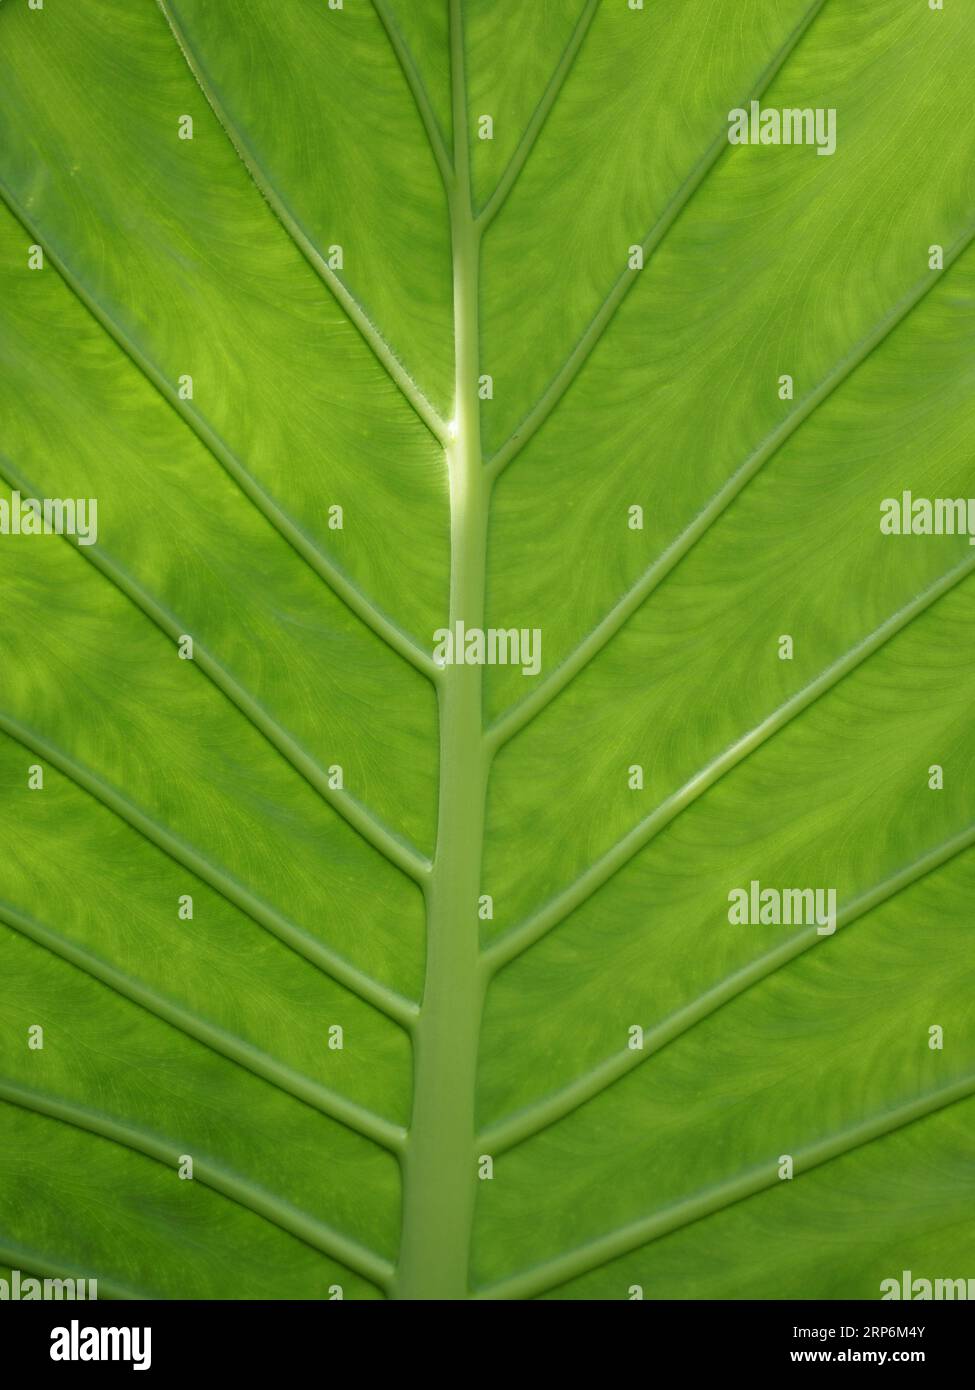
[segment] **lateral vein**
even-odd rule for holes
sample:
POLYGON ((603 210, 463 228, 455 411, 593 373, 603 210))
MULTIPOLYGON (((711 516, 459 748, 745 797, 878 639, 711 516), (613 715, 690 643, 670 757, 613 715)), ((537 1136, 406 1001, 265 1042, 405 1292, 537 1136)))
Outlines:
POLYGON ((958 564, 885 621, 741 738, 736 740, 628 832, 569 886, 483 952, 486 969, 494 973, 529 948, 580 906, 701 795, 818 700, 975 569, 975 555, 958 564))
POLYGON ((0 1262, 32 1277, 97 1281, 98 1288, 114 1300, 148 1300, 153 1296, 147 1291, 134 1289, 75 1266, 54 1262, 45 1255, 22 1246, 10 1243, 5 1237, 0 1236, 0 1262))
POLYGON ((327 263, 273 184, 209 82, 202 64, 189 42, 187 35, 172 13, 169 0, 157 0, 159 7, 188 66, 210 108, 258 190, 309 265, 331 292, 376 358, 421 420, 442 446, 446 447, 448 436, 446 424, 354 296, 327 263))
MULTIPOLYGON (((386 1288, 392 1275, 392 1266, 388 1261, 305 1212, 236 1174, 205 1158, 194 1156, 194 1179, 321 1253, 335 1259, 380 1288, 386 1288)), ((87 1132, 175 1169, 180 1157, 178 1146, 142 1129, 122 1124, 102 1114, 26 1087, 0 1080, 0 1100, 23 1109, 87 1132)))
POLYGON ((314 966, 408 1030, 418 1013, 417 1005, 367 975, 286 918, 227 873, 139 809, 96 774, 10 716, 0 713, 0 730, 48 762, 165 854, 314 966))
POLYGON ((500 210, 517 180, 535 145, 549 114, 556 102, 590 27, 601 0, 587 0, 567 45, 517 147, 504 171, 494 192, 474 220, 482 231, 486 231, 500 210))
MULTIPOLYGON (((393 831, 373 812, 349 793, 332 789, 323 770, 245 688, 241 686, 219 661, 210 655, 198 640, 194 639, 194 663, 205 677, 224 695, 281 756, 368 844, 402 872, 420 884, 430 872, 430 861, 403 837, 393 831)), ((81 546, 75 538, 63 533, 62 538, 116 588, 165 635, 176 642, 187 630, 164 606, 130 576, 98 546, 81 546)), ((0 454, 0 478, 28 493, 37 491, 13 466, 5 455, 0 454)))
MULTIPOLYGON (((703 1191, 650 1216, 640 1218, 525 1272, 499 1282, 475 1294, 479 1300, 532 1299, 617 1258, 775 1186, 779 1181, 777 1160, 752 1169, 727 1182, 703 1191)), ((796 1176, 838 1158, 975 1094, 975 1074, 962 1078, 938 1090, 876 1115, 798 1151, 795 1156, 796 1176)))
MULTIPOLYGON (((538 401, 486 465, 492 481, 511 463, 545 422, 573 383, 598 343, 642 271, 628 268, 621 273, 609 294, 561 368, 538 401)), ((679 217, 690 203, 729 146, 725 127, 711 143, 669 202, 658 220, 642 242, 644 268, 679 217)), ((760 100, 828 0, 814 0, 806 14, 773 57, 759 78, 753 97, 760 100)))
MULTIPOLYGON (((929 275, 912 288, 794 409, 746 458, 685 530, 676 537, 569 655, 534 691, 494 721, 487 731, 490 749, 495 753, 548 706, 595 657, 689 552, 698 544, 765 465, 815 412, 842 386, 930 294, 941 278, 929 275)), ((943 275, 970 246, 975 238, 975 226, 971 227, 945 253, 943 275)))
POLYGON ((428 93, 412 54, 385 0, 372 0, 373 7, 383 26, 410 90, 425 130, 429 144, 443 181, 445 192, 449 193, 452 187, 454 175, 453 165, 438 121, 432 107, 428 93))
POLYGON ((405 1139, 405 1130, 300 1073, 251 1044, 158 993, 6 903, 0 901, 0 921, 54 955, 66 961, 133 1004, 224 1059, 243 1068, 280 1091, 391 1152, 400 1153, 405 1139))
POLYGON ((199 413, 188 402, 180 400, 172 384, 92 296, 55 249, 17 203, 9 189, 0 180, 0 198, 32 238, 44 246, 46 256, 70 290, 169 405, 266 520, 343 603, 379 638, 434 683, 440 677, 430 655, 373 603, 343 571, 325 556, 267 493, 199 413))
MULTIPOLYGON (((519 1145, 578 1110, 685 1033, 822 941, 814 925, 722 979, 661 1023, 643 1030, 643 1049, 616 1053, 557 1091, 503 1119, 482 1134, 478 1140, 479 1150, 496 1156, 519 1145)), ((851 900, 837 915, 837 927, 846 927, 892 900, 897 895, 975 845, 975 823, 851 900)))

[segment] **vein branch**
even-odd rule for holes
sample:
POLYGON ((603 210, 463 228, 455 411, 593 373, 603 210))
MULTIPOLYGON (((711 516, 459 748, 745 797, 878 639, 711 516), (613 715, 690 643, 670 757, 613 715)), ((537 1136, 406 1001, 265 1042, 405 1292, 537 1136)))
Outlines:
POLYGON ((373 6, 381 22, 407 82, 423 124, 433 154, 443 181, 445 191, 449 193, 453 185, 454 170, 445 140, 425 86, 416 63, 388 5, 388 0, 372 0, 373 6))
POLYGON ((147 1300, 151 1298, 151 1293, 125 1286, 92 1271, 52 1260, 45 1255, 22 1246, 13 1244, 6 1238, 0 1236, 0 1261, 9 1267, 38 1278, 85 1280, 97 1281, 98 1289, 113 1300, 147 1300))
POLYGON ((303 229, 297 218, 278 191, 219 98, 185 32, 173 14, 169 0, 156 0, 205 99, 261 194, 310 266, 334 296, 369 348, 415 412, 442 446, 446 446, 448 437, 446 424, 383 337, 379 330, 303 229))
MULTIPOLYGON (((487 464, 491 479, 497 478, 517 456, 546 421, 576 379, 642 271, 628 268, 621 273, 612 289, 563 365, 536 404, 487 464)), ((644 268, 670 230, 706 180, 725 152, 730 149, 725 124, 673 196, 661 215, 642 242, 644 268)), ((772 58, 758 80, 752 99, 760 100, 828 0, 814 0, 806 14, 772 58)))
MULTIPOLYGON (((387 1288, 393 1269, 388 1261, 329 1226, 249 1180, 202 1156, 194 1156, 194 1179, 255 1215, 271 1223, 323 1254, 335 1259, 381 1288, 387 1288)), ((27 1087, 0 1079, 0 1101, 74 1127, 154 1160, 172 1171, 179 1167, 180 1149, 175 1144, 141 1128, 122 1124, 103 1114, 27 1087)))
POLYGON ((138 808, 96 774, 10 716, 0 713, 0 730, 53 766, 161 851, 314 966, 408 1030, 412 1026, 418 1011, 417 1005, 367 975, 278 912, 232 876, 138 808))
MULTIPOLYGON (((926 298, 942 277, 929 274, 919 282, 830 370, 817 387, 800 400, 786 418, 751 452, 681 534, 656 559, 559 666, 533 689, 532 693, 495 720, 487 732, 490 747, 495 753, 522 730, 556 698, 608 643, 631 616, 700 541, 775 454, 890 336, 926 298)), ((945 251, 943 276, 971 244, 975 236, 974 227, 968 229, 945 251)))
POLYGON ((486 231, 500 210, 517 180, 535 145, 549 114, 558 98, 599 6, 601 0, 587 0, 569 41, 535 110, 523 135, 489 200, 477 215, 476 221, 482 232, 486 231))
POLYGON ((6 903, 0 902, 0 920, 13 930, 103 984, 133 1004, 224 1059, 250 1072, 286 1095, 305 1104, 391 1152, 400 1153, 405 1139, 404 1129, 295 1071, 260 1049, 158 993, 6 903))
MULTIPOLYGON (((576 1111, 698 1024, 816 945, 825 943, 815 927, 803 930, 715 984, 657 1026, 643 1029, 643 1050, 626 1049, 611 1056, 551 1095, 497 1123, 478 1138, 479 1151, 498 1155, 531 1138, 576 1111)), ((848 902, 837 914, 836 928, 846 927, 880 907, 975 844, 975 823, 848 902)))
POLYGON ((681 813, 723 777, 794 720, 919 616, 975 570, 975 555, 961 562, 885 621, 741 738, 736 740, 628 832, 569 886, 483 953, 487 970, 496 972, 542 938, 596 892, 681 813))
POLYGON ((435 683, 441 674, 429 654, 374 604, 344 573, 317 548, 248 471, 190 402, 181 400, 172 383, 89 293, 57 251, 18 205, 10 190, 0 181, 0 198, 33 239, 44 246, 47 260, 55 267, 65 284, 188 427, 259 512, 328 587, 368 628, 428 679, 435 683))
MULTIPOLYGON (((343 818, 369 845, 410 878, 421 884, 430 873, 430 861, 405 839, 386 826, 378 816, 347 792, 330 788, 327 776, 318 764, 199 642, 194 638, 194 664, 323 800, 343 818)), ((62 538, 112 584, 165 635, 175 643, 188 629, 98 546, 81 546, 75 538, 64 534, 62 538)), ((4 454, 0 454, 0 477, 28 494, 37 493, 28 480, 20 475, 4 454)))
MULTIPOLYGON (((480 1291, 475 1297, 489 1300, 534 1298, 664 1236, 670 1234, 772 1187, 779 1182, 777 1159, 758 1166, 726 1182, 715 1185, 653 1214, 630 1222, 545 1263, 480 1291)), ((975 1094, 975 1075, 967 1075, 946 1086, 875 1115, 797 1151, 794 1156, 796 1177, 879 1139, 975 1094)))

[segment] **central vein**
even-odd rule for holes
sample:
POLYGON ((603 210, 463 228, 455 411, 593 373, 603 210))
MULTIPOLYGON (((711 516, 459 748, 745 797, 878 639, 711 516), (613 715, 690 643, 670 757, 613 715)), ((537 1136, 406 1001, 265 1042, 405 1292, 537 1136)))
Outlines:
MULTIPOLYGON (((393 1296, 406 1299, 463 1299, 469 1294, 469 1261, 475 1185, 475 1097, 478 1044, 485 981, 480 958, 477 917, 489 757, 482 729, 482 667, 451 663, 439 674, 440 764, 437 846, 427 890, 427 959, 421 1014, 414 1033, 414 1097, 412 1121, 403 1159, 403 1212, 401 1249, 393 1296)), ((450 626, 483 627, 489 483, 482 461, 478 393, 478 310, 480 234, 473 215, 460 0, 450 0, 454 165, 449 195, 452 249, 455 352, 454 434, 447 448, 451 520, 450 626)))

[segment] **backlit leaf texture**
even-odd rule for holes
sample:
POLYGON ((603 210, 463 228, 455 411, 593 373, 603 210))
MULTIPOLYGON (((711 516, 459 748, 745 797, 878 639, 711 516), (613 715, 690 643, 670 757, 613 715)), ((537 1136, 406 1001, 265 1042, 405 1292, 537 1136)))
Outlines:
POLYGON ((975 774, 973 763, 975 552, 967 534, 883 534, 884 498, 967 498, 975 489, 975 13, 962 0, 550 0, 1 0, 0 27, 0 497, 97 499, 98 536, 0 534, 0 1266, 98 1279, 101 1295, 171 1298, 878 1298, 885 1277, 975 1277, 975 774), (731 922, 728 894, 751 886, 835 889, 838 928, 731 922), (759 107, 835 110, 837 148, 729 143, 729 111, 759 107), (435 663, 435 633, 456 628, 539 631, 542 665, 435 663))

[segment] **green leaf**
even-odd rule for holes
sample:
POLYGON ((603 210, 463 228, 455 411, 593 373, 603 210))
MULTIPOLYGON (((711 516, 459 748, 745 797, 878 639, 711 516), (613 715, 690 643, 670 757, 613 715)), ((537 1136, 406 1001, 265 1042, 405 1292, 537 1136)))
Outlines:
POLYGON ((4 1271, 97 1278, 103 1295, 178 1298, 686 1298, 879 1297, 884 1278, 975 1275, 975 1042, 972 1009, 974 586, 968 533, 883 535, 884 498, 969 498, 975 421, 975 115, 970 100, 975 34, 963 4, 901 0, 645 0, 344 0, 158 0, 5 0, 0 9, 1 513, 0 818, 0 1258, 4 1271), (835 109, 837 148, 729 142, 729 111, 835 109), (542 663, 437 664, 438 628, 539 630, 542 663), (728 906, 751 887, 836 892, 836 918, 741 923, 728 906), (97 499, 97 534, 13 534, 20 498, 97 499))

